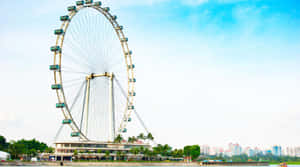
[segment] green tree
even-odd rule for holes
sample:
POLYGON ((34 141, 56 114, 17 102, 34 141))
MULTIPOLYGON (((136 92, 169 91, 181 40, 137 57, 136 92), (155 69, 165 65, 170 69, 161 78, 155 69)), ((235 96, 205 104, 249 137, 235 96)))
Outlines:
POLYGON ((143 133, 140 133, 137 137, 137 139, 144 140, 145 140, 145 137, 143 133))
POLYGON ((159 154, 163 156, 171 156, 172 152, 172 147, 171 147, 167 144, 163 145, 159 144, 155 147, 153 147, 154 152, 157 154, 159 154))
POLYGON ((29 157, 35 157, 37 155, 38 151, 36 149, 32 148, 33 149, 28 150, 28 153, 29 157))
POLYGON ((75 158, 75 159, 79 159, 79 158, 78 154, 79 156, 78 150, 74 150, 73 155, 75 158))
POLYGON ((130 143, 133 143, 137 141, 137 138, 134 136, 130 137, 129 136, 127 141, 130 143))
POLYGON ((139 153, 143 154, 145 150, 145 147, 141 146, 142 147, 138 147, 139 151, 139 153))
POLYGON ((54 153, 54 150, 56 150, 52 147, 47 147, 44 152, 47 153, 54 153))
POLYGON ((24 144, 21 144, 14 141, 13 140, 9 146, 8 151, 11 155, 13 159, 21 158, 19 157, 26 152, 26 149, 24 144))
POLYGON ((135 159, 137 159, 137 155, 140 151, 141 150, 137 147, 134 147, 130 149, 130 152, 135 155, 135 159))
POLYGON ((197 159, 199 157, 200 153, 200 146, 198 145, 194 145, 190 146, 185 146, 184 149, 184 155, 187 156, 191 156, 193 160, 197 159))
POLYGON ((172 151, 172 156, 175 157, 183 157, 184 153, 182 149, 176 149, 172 151))
POLYGON ((147 148, 145 148, 143 152, 146 159, 149 160, 151 155, 151 151, 147 148))
POLYGON ((128 143, 132 143, 132 138, 130 137, 128 137, 128 141, 127 139, 128 143))
POLYGON ((107 160, 108 160, 110 156, 110 152, 108 150, 105 152, 105 156, 107 160))
POLYGON ((117 155, 117 160, 120 160, 122 155, 122 152, 121 151, 117 151, 116 157, 117 155))
POLYGON ((149 140, 153 141, 154 139, 153 135, 150 133, 149 132, 146 138, 149 140))
POLYGON ((135 142, 139 140, 134 136, 133 135, 132 140, 133 144, 135 142))
POLYGON ((123 139, 123 138, 120 134, 114 139, 114 143, 121 143, 123 139))
POLYGON ((7 143, 6 138, 4 136, 0 136, 0 150, 5 151, 9 150, 8 149, 9 143, 7 143))

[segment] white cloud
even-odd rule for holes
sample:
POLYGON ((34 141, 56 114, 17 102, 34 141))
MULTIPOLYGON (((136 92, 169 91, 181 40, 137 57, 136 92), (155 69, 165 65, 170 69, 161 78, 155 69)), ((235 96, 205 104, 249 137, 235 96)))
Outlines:
POLYGON ((235 3, 247 1, 249 0, 218 0, 219 3, 235 3))
POLYGON ((208 2, 210 0, 182 0, 182 3, 186 5, 197 6, 201 5, 208 2))

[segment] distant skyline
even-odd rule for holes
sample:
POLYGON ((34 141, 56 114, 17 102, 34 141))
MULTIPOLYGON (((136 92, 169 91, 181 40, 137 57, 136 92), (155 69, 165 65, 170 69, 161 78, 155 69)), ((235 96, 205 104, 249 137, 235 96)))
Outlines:
MULTIPOLYGON (((298 1, 294 0, 281 1, 277 0, 169 0, 151 0, 141 1, 135 0, 111 1, 105 0, 102 6, 110 6, 112 13, 118 15, 118 21, 124 26, 125 32, 129 39, 129 46, 133 50, 136 67, 137 88, 136 105, 137 110, 155 137, 158 143, 167 143, 176 148, 191 144, 225 146, 230 142, 249 146, 266 147, 274 145, 289 146, 300 146, 300 140, 300 65, 300 6, 298 1)), ((53 30, 60 26, 59 16, 67 13, 66 7, 74 4, 75 0, 51 0, 29 1, 21 0, 19 1, 0 1, 0 48, 1 52, 0 61, 1 88, 0 99, 1 108, 0 115, 0 133, 9 139, 34 138, 51 143, 63 119, 62 114, 54 107, 57 100, 55 94, 49 87, 53 82, 53 75, 48 69, 53 60, 49 48, 55 41, 53 30)))

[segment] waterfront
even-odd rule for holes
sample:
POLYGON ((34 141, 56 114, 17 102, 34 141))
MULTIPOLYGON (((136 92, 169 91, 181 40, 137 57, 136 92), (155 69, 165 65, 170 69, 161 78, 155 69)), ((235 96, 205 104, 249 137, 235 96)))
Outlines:
MULTIPOLYGON (((126 166, 129 167, 134 166, 149 167, 153 166, 157 167, 161 166, 179 166, 177 167, 184 166, 200 166, 199 163, 187 163, 177 162, 179 163, 163 162, 159 163, 155 162, 151 163, 151 162, 107 162, 97 162, 99 163, 93 162, 89 162, 77 163, 67 162, 63 165, 66 166, 95 166, 99 167, 110 166, 122 167, 126 166)), ((58 162, 22 162, 18 163, 8 162, 0 162, 0 166, 17 166, 21 167, 28 166, 60 166, 60 163, 58 162)), ((300 167, 300 165, 288 165, 288 167, 300 167)), ((280 165, 270 165, 267 167, 280 167, 280 165)), ((249 166, 245 165, 244 167, 251 167, 253 166, 249 166)), ((231 166, 234 167, 238 167, 243 165, 238 165, 240 166, 231 166)), ((224 166, 217 166, 220 167, 226 167, 224 166)), ((212 165, 211 165, 209 166, 214 166, 212 165)))

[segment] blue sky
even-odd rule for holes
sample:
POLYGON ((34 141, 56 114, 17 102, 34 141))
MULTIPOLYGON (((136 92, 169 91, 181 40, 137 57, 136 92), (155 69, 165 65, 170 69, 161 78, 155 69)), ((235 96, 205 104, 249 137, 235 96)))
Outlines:
MULTIPOLYGON (((300 95, 300 28, 300 2, 289 0, 284 1, 274 0, 184 0, 151 0, 143 1, 133 0, 117 1, 103 1, 104 6, 109 5, 113 14, 118 14, 118 21, 125 26, 125 32, 129 38, 129 44, 135 54, 134 60, 137 67, 137 90, 138 94, 136 104, 139 112, 155 135, 159 143, 169 143, 177 147, 187 144, 196 144, 224 145, 230 142, 239 142, 245 145, 256 146, 269 146, 273 144, 292 145, 300 145, 300 135, 295 133, 300 130, 300 107, 299 103, 300 95)), ((3 79, 0 84, 1 90, 0 100, 2 105, 6 104, 0 112, 0 133, 5 135, 12 139, 23 137, 30 138, 34 137, 51 143, 50 137, 54 136, 61 120, 61 114, 57 112, 53 105, 56 101, 55 95, 49 88, 52 82, 52 76, 48 69, 51 59, 49 48, 54 42, 53 30, 60 25, 59 16, 66 14, 66 7, 73 4, 73 0, 60 1, 56 0, 26 1, 0 1, 0 16, 1 20, 0 33, 0 48, 2 52, 0 58, 0 73, 3 79)))

